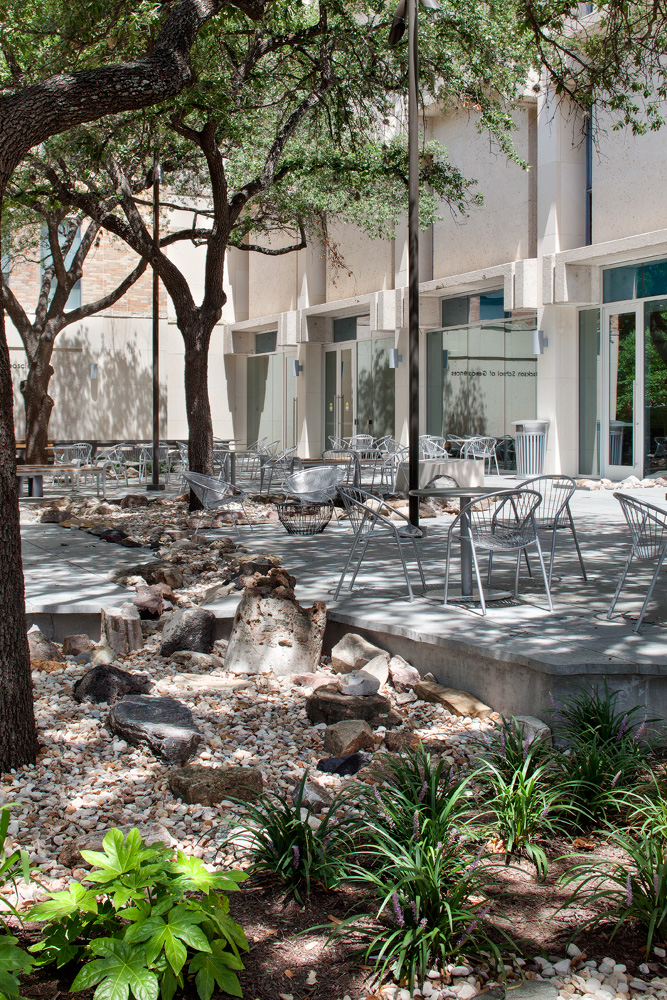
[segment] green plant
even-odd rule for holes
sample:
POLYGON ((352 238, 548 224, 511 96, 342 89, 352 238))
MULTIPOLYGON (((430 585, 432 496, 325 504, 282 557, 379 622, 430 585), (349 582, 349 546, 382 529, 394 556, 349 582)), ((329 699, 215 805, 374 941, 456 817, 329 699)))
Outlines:
MULTIPOLYGON (((17 889, 17 879, 22 878, 26 884, 30 882, 32 875, 27 851, 17 848, 9 853, 6 846, 7 843, 11 804, 6 804, 0 810, 0 890, 11 885, 16 893, 17 889)), ((20 920, 20 916, 15 906, 3 892, 0 896, 0 904, 12 913, 14 917, 20 920)), ((1 912, 0 914, 0 925, 8 929, 1 912)))
POLYGON ((566 886, 576 882, 574 891, 561 908, 568 907, 574 900, 583 902, 586 906, 594 905, 598 912, 580 926, 579 930, 597 925, 602 920, 613 918, 617 923, 611 935, 612 939, 627 920, 638 922, 646 930, 646 955, 649 955, 654 939, 664 940, 667 935, 667 840, 664 829, 654 830, 647 826, 638 837, 614 831, 609 838, 613 845, 623 851, 626 857, 623 861, 592 861, 588 859, 572 866, 560 879, 566 886))
POLYGON ((576 810, 572 815, 577 816, 583 825, 598 825, 628 810, 636 802, 639 777, 645 769, 645 759, 642 753, 637 751, 632 741, 619 740, 605 741, 598 737, 592 737, 574 743, 559 759, 560 780, 569 787, 573 805, 576 810))
POLYGON ((512 779, 513 775, 525 768, 525 772, 528 777, 536 770, 554 766, 555 756, 550 737, 539 735, 532 737, 526 734, 524 725, 514 717, 503 717, 493 728, 475 737, 470 743, 476 750, 479 760, 492 766, 508 780, 512 779))
POLYGON ((434 844, 446 841, 455 828, 460 832, 468 825, 466 815, 471 808, 467 796, 470 777, 462 778, 441 760, 436 762, 420 743, 418 748, 408 748, 398 757, 383 755, 379 758, 384 784, 371 786, 359 784, 357 791, 367 822, 367 831, 372 829, 375 840, 385 830, 391 838, 406 843, 414 838, 414 830, 418 828, 421 842, 434 844))
POLYGON ((10 934, 0 934, 0 1000, 7 998, 20 997, 19 990, 20 984, 18 972, 30 972, 34 962, 31 956, 17 946, 18 939, 10 934))
POLYGON ((84 962, 71 987, 74 992, 95 986, 95 1000, 127 1000, 130 994, 138 1000, 170 1000, 185 981, 185 977, 193 978, 200 998, 209 1000, 215 987, 238 997, 241 993, 236 971, 244 968, 238 950, 248 948, 243 930, 230 918, 226 892, 235 890, 246 875, 240 872, 210 873, 199 859, 178 852, 175 860, 172 851, 161 845, 146 846, 138 830, 132 830, 124 840, 121 830, 110 830, 103 840, 103 852, 82 851, 84 859, 94 866, 84 880, 92 889, 73 881, 68 890, 49 894, 48 900, 31 908, 28 919, 45 921, 43 938, 30 950, 41 955, 41 963, 55 962, 59 967, 74 959, 84 962))
POLYGON ((252 859, 251 873, 270 872, 278 883, 300 903, 309 896, 315 884, 327 890, 336 886, 340 880, 343 862, 348 852, 353 849, 352 836, 361 823, 345 805, 346 795, 338 794, 319 820, 313 816, 311 806, 303 807, 305 786, 308 776, 306 771, 293 797, 283 796, 271 792, 262 794, 254 803, 243 803, 249 814, 249 821, 241 825, 248 833, 248 844, 252 859))
MULTIPOLYGON (((362 951, 364 962, 374 964, 381 979, 390 967, 396 979, 406 978, 412 984, 416 973, 421 981, 430 967, 438 960, 445 964, 460 957, 477 955, 482 950, 492 953, 502 968, 501 955, 495 940, 489 937, 487 919, 489 904, 485 895, 481 851, 474 859, 462 849, 461 837, 453 836, 443 844, 422 843, 418 833, 407 842, 391 836, 384 827, 366 849, 375 857, 375 864, 370 866, 352 865, 347 868, 350 879, 372 888, 379 905, 375 913, 370 915, 372 927, 355 916, 349 917, 333 930, 332 934, 353 931, 371 940, 362 951)), ((503 935, 511 947, 513 943, 507 935, 503 935)), ((371 842, 375 828, 370 828, 371 842)))
POLYGON ((648 716, 640 705, 626 711, 616 706, 621 693, 617 690, 610 692, 606 679, 601 690, 598 685, 589 688, 577 687, 577 694, 567 699, 559 709, 553 701, 554 728, 558 734, 569 742, 589 741, 595 739, 604 743, 628 741, 643 745, 645 749, 655 738, 651 732, 651 725, 658 720, 648 716))
POLYGON ((507 768, 500 770, 491 762, 484 762, 477 773, 483 783, 489 787, 492 795, 485 803, 485 807, 493 815, 492 828, 505 843, 507 864, 511 855, 524 854, 535 864, 538 878, 542 879, 546 876, 548 864, 545 852, 537 842, 545 833, 553 834, 562 831, 575 809, 571 802, 567 785, 550 783, 551 764, 547 764, 534 768, 529 750, 524 763, 508 777, 507 768))

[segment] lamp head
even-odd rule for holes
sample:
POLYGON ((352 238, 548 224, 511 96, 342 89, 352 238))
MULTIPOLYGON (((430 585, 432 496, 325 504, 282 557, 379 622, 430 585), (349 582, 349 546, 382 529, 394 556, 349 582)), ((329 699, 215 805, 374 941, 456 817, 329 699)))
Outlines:
POLYGON ((406 29, 406 0, 400 0, 400 1, 395 11, 389 35, 389 45, 394 46, 400 41, 404 34, 406 29))

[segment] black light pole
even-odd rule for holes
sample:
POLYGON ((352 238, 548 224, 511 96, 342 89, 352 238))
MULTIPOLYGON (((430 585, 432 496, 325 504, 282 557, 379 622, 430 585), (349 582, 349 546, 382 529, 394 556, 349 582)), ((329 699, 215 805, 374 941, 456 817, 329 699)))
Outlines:
MULTIPOLYGON (((407 13, 408 43, 408 140, 409 166, 408 201, 408 331, 409 335, 408 356, 408 445, 409 449, 408 467, 409 511, 410 521, 415 527, 419 527, 419 498, 412 495, 412 491, 419 489, 419 219, 419 133, 418 98, 418 0, 402 0, 395 12, 389 37, 389 45, 396 45, 405 33, 407 13)), ((423 6, 436 10, 435 0, 421 0, 423 6)))
MULTIPOLYGON (((152 418, 152 440, 152 468, 151 481, 146 487, 148 491, 158 491, 166 489, 159 479, 160 466, 159 461, 159 406, 160 402, 159 379, 159 276, 154 266, 152 272, 152 418)), ((154 154, 152 176, 153 174, 153 244, 156 255, 159 250, 159 195, 161 172, 157 151, 154 154)))

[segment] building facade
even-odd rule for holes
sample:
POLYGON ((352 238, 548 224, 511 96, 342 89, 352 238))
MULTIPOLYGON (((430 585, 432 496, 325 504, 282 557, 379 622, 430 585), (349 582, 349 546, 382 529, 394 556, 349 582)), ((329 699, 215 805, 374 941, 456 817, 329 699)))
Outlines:
MULTIPOLYGON (((514 422, 537 417, 549 421, 546 471, 614 479, 663 473, 667 464, 667 204, 667 132, 652 132, 636 137, 603 121, 593 138, 579 120, 541 95, 528 95, 516 116, 515 143, 529 170, 508 161, 477 128, 472 113, 430 111, 426 126, 466 176, 475 178, 485 204, 456 219, 444 205, 441 218, 420 239, 420 388, 422 433, 483 434, 506 440, 500 455, 510 461, 514 422)), ((277 258, 230 250, 226 275, 227 305, 211 344, 209 388, 216 436, 244 441, 267 437, 310 457, 319 455, 334 439, 358 433, 389 434, 407 442, 407 232, 399 227, 394 241, 372 240, 351 227, 340 226, 329 234, 338 251, 337 268, 321 245, 277 258), (390 368, 392 347, 404 360, 390 368)), ((128 302, 60 335, 57 349, 72 356, 65 376, 56 368, 52 437, 150 438, 150 319, 146 305, 151 277, 145 276, 128 302), (71 392, 78 405, 61 408, 61 399, 71 392), (89 383, 96 364, 96 399, 89 383)), ((162 436, 178 440, 187 437, 183 383, 183 345, 167 300, 161 322, 162 436)), ((203 279, 203 250, 174 245, 170 251, 189 275, 195 299, 203 279)), ((82 283, 83 297, 96 295, 86 284, 98 280, 87 266, 82 283)), ((100 255, 121 253, 104 238, 100 255)), ((9 340, 20 363, 20 341, 9 340)))

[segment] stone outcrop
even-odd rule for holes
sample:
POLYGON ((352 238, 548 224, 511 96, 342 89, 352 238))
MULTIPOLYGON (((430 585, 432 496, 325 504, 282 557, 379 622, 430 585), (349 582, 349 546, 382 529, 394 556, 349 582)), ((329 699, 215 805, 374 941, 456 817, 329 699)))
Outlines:
POLYGON ((175 610, 169 619, 162 632, 162 637, 159 651, 161 656, 168 656, 177 651, 190 651, 208 654, 212 652, 215 636, 215 630, 216 618, 212 611, 198 607, 175 610))
POLYGON ((245 588, 237 610, 225 659, 225 668, 233 673, 259 674, 272 670, 279 675, 316 671, 320 660, 326 617, 325 605, 321 602, 314 602, 311 608, 302 608, 296 600, 294 593, 295 578, 282 569, 273 566, 266 575, 258 574, 243 578, 245 588))
POLYGON ((129 695, 114 704, 109 713, 108 724, 112 732, 133 745, 146 744, 156 756, 172 764, 184 765, 198 752, 203 740, 188 707, 175 699, 167 697, 152 697, 144 695, 129 695))
POLYGON ((64 657, 56 645, 43 634, 37 627, 33 627, 28 631, 27 636, 31 661, 36 660, 44 660, 64 662, 64 657))
POLYGON ((348 633, 332 648, 331 657, 333 670, 338 673, 346 673, 363 668, 370 661, 382 654, 386 655, 385 651, 375 646, 359 635, 354 633, 348 633))
POLYGON ((486 718, 493 713, 493 709, 479 700, 471 694, 467 692, 446 687, 436 682, 430 681, 420 681, 414 688, 415 693, 419 699, 429 702, 443 705, 451 713, 458 716, 466 716, 472 718, 486 718))
POLYGON ((95 648, 95 644, 91 638, 86 634, 73 635, 65 636, 63 640, 63 654, 70 655, 76 656, 91 652, 95 648))
POLYGON ((389 676, 396 691, 400 693, 406 692, 414 689, 416 684, 420 682, 421 678, 419 671, 400 656, 393 656, 389 661, 388 668, 389 676))
POLYGON ((378 693, 365 696, 357 697, 342 694, 334 687, 320 687, 306 699, 306 710, 308 717, 313 724, 325 723, 329 725, 345 720, 361 720, 378 725, 390 725, 395 723, 391 714, 391 705, 389 699, 378 693))
POLYGON ((333 756, 343 756, 352 754, 360 750, 375 750, 375 742, 372 730, 368 723, 362 720, 345 720, 332 725, 328 726, 324 734, 324 750, 333 756))
POLYGON ((147 694, 152 688, 152 684, 146 674, 135 674, 124 671, 111 665, 98 665, 90 669, 73 685, 73 697, 78 702, 106 703, 112 704, 129 694, 147 694))
MULTIPOLYGON (((58 857, 58 863, 66 867, 73 868, 82 866, 90 867, 88 862, 84 859, 81 853, 82 850, 101 852, 103 848, 103 840, 108 830, 103 831, 94 831, 72 840, 63 846, 58 857)), ((168 830, 159 823, 153 823, 146 826, 134 824, 127 824, 116 828, 120 830, 125 838, 132 829, 137 828, 146 844, 150 846, 161 842, 167 847, 173 846, 175 842, 168 830)))

